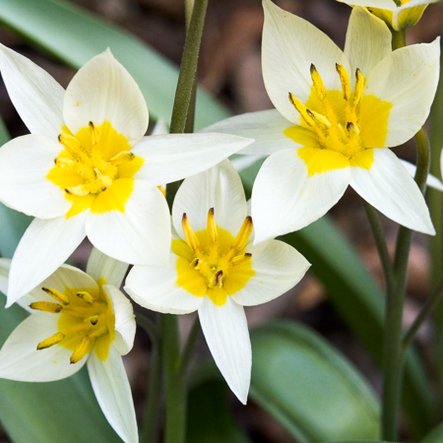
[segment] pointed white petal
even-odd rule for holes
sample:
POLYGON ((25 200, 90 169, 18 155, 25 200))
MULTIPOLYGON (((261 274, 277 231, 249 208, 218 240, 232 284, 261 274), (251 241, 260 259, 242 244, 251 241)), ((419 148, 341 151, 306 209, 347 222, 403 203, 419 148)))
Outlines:
POLYGON ((116 210, 100 213, 89 213, 86 225, 86 230, 88 237, 93 245, 104 253, 116 259, 127 263, 138 264, 151 264, 166 261, 170 246, 171 239, 170 228, 170 216, 166 201, 161 191, 142 180, 135 180, 134 188, 123 212, 116 210))
POLYGON ((225 119, 214 124, 204 129, 203 132, 217 132, 237 135, 254 139, 254 142, 239 152, 239 154, 245 154, 257 156, 268 155, 279 150, 296 147, 295 142, 283 134, 283 131, 293 125, 275 109, 269 110, 247 113, 225 119))
POLYGON ((352 11, 347 29, 345 47, 344 51, 351 65, 351 73, 353 74, 358 67, 365 76, 381 60, 392 52, 391 45, 391 32, 384 22, 367 11, 366 9, 357 7, 352 11))
POLYGON ((114 344, 120 355, 125 355, 132 349, 134 341, 136 329, 135 317, 132 305, 126 296, 118 289, 114 286, 110 285, 104 285, 103 288, 106 293, 111 298, 114 310, 115 320, 115 330, 117 333, 119 338, 114 344))
POLYGON ((11 259, 1 258, 0 261, 0 292, 4 294, 5 295, 7 294, 8 280, 11 259))
POLYGON ((40 350, 36 349, 38 343, 54 334, 58 331, 57 323, 58 315, 46 313, 37 313, 31 315, 18 325, 8 338, 0 351, 0 377, 12 380, 23 381, 42 382, 59 380, 68 377, 76 372, 82 367, 86 360, 86 357, 74 365, 69 362, 72 351, 64 347, 56 345, 40 350))
POLYGON ((216 306, 210 299, 206 298, 198 311, 199 318, 204 336, 216 364, 231 390, 243 404, 246 404, 250 384, 252 356, 250 340, 246 318, 243 307, 239 306, 229 298, 223 306, 216 306))
POLYGON ((162 135, 167 134, 169 133, 169 129, 165 121, 161 118, 158 118, 160 119, 156 122, 154 127, 150 135, 162 135))
POLYGON ((152 310, 164 313, 177 314, 185 314, 193 312, 201 305, 203 298, 192 295, 180 287, 176 285, 177 275, 175 267, 176 256, 171 254, 169 266, 162 267, 150 266, 134 266, 129 273, 125 282, 125 290, 135 302, 142 306, 152 310))
POLYGON ((173 134, 145 137, 133 150, 134 154, 139 155, 146 160, 137 175, 138 178, 143 178, 156 185, 173 182, 199 173, 215 165, 250 144, 252 140, 234 135, 207 133, 199 133, 195 134, 173 134))
POLYGON ((390 147, 399 145, 410 139, 420 128, 424 123, 429 113, 436 89, 439 75, 439 39, 437 38, 433 43, 412 45, 396 50, 389 56, 384 58, 368 75, 366 93, 375 95, 381 99, 392 103, 392 108, 389 117, 387 137, 385 146, 390 147))
POLYGON ((54 160, 60 149, 59 143, 44 136, 30 134, 13 139, 4 145, 0 150, 0 200, 9 207, 29 215, 45 219, 57 217, 65 214, 70 206, 69 202, 65 199, 63 190, 45 178, 54 164, 54 160))
POLYGON ((310 265, 308 261, 293 247, 281 241, 275 240, 269 240, 261 243, 252 247, 250 251, 252 254, 252 264, 255 274, 248 282, 244 288, 231 297, 237 303, 244 306, 251 306, 261 304, 271 300, 283 294, 297 284, 305 274, 310 265))
POLYGON ((34 219, 25 232, 18 245, 11 263, 9 282, 7 307, 35 287, 52 273, 66 260, 85 237, 85 215, 81 214, 68 220, 63 217, 49 220, 34 219))
POLYGON ((96 248, 92 248, 91 253, 88 259, 86 272, 97 281, 100 279, 106 283, 113 285, 118 288, 120 287, 128 269, 128 264, 119 261, 104 254, 96 248))
POLYGON ((0 70, 11 100, 24 123, 31 133, 44 135, 56 140, 63 123, 63 116, 62 112, 64 89, 44 70, 27 58, 0 44, 0 70))
MULTIPOLYGON (((443 182, 439 179, 431 174, 428 174, 427 179, 427 186, 432 188, 443 192, 443 182)), ((415 165, 405 160, 400 159, 400 160, 402 164, 411 176, 412 177, 416 176, 415 175, 416 169, 415 165)))
POLYGON ((270 99, 278 111, 288 120, 295 123, 299 121, 299 115, 288 99, 289 91, 302 101, 306 101, 311 91, 312 82, 310 74, 310 67, 313 63, 319 72, 327 88, 340 89, 340 84, 335 69, 336 62, 343 65, 348 69, 348 64, 343 53, 331 39, 307 21, 281 9, 269 0, 264 0, 263 4, 265 16, 262 44, 262 67, 265 86, 270 99))
POLYGON ((349 182, 349 168, 339 169, 309 176, 304 161, 297 155, 295 150, 285 150, 273 154, 264 162, 256 178, 252 192, 251 205, 251 214, 253 219, 255 232, 255 242, 258 243, 267 239, 303 228, 325 214, 342 196, 349 182))
POLYGON ((126 443, 138 443, 138 433, 136 419, 131 390, 124 366, 120 355, 111 347, 108 359, 104 361, 99 360, 92 352, 87 365, 91 383, 96 397, 104 415, 109 423, 120 437, 126 443))
POLYGON ((229 231, 235 236, 247 214, 247 206, 243 186, 240 177, 229 161, 225 160, 217 166, 192 177, 185 179, 176 194, 172 210, 174 228, 179 235, 184 238, 181 222, 183 214, 186 213, 192 227, 196 231, 206 228, 209 208, 214 208, 215 221, 217 225, 229 231))
POLYGON ((68 86, 66 91, 63 110, 65 121, 70 130, 75 133, 82 127, 87 127, 90 121, 98 125, 108 120, 117 131, 127 137, 131 145, 141 139, 148 127, 148 110, 142 93, 134 80, 127 71, 113 56, 109 49, 93 58, 78 71, 68 86))
POLYGON ((424 198, 415 182, 396 156, 388 149, 375 149, 374 154, 374 163, 369 170, 361 168, 351 168, 351 185, 359 195, 387 217, 402 225, 414 230, 428 234, 435 233, 424 198))

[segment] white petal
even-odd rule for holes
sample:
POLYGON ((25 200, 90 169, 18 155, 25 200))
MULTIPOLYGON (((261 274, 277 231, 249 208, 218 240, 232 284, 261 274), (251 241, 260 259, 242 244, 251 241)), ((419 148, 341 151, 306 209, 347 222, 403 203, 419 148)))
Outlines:
POLYGON ((46 313, 37 313, 29 316, 15 328, 6 341, 0 351, 0 377, 12 380, 23 381, 42 382, 59 380, 68 377, 76 372, 82 367, 86 360, 86 357, 74 365, 70 363, 71 350, 57 345, 41 350, 36 349, 37 344, 57 332, 58 315, 46 313))
POLYGON ((25 232, 18 245, 11 263, 9 278, 8 299, 7 306, 9 306, 22 296, 35 287, 52 273, 66 260, 85 237, 85 214, 80 215, 67 219, 63 217, 49 220, 34 219, 25 232))
POLYGON ((252 355, 248 329, 246 318, 243 307, 239 306, 229 298, 223 306, 217 306, 208 298, 206 298, 198 311, 200 323, 208 346, 216 364, 226 381, 231 390, 243 404, 246 404, 250 384, 252 355))
POLYGON ((63 190, 48 180, 46 176, 54 164, 54 160, 60 148, 58 142, 52 140, 47 137, 38 135, 25 135, 14 139, 5 144, 0 150, 0 200, 8 206, 16 210, 32 216, 45 219, 57 217, 65 214, 70 206, 69 202, 65 199, 63 190))
MULTIPOLYGON (((428 187, 441 191, 443 191, 443 182, 439 179, 431 174, 428 174, 426 182, 428 187)), ((416 176, 415 175, 416 169, 415 165, 405 160, 400 159, 400 160, 402 164, 411 176, 412 177, 416 176)))
POLYGON ((126 443, 138 443, 138 433, 135 412, 131 390, 121 356, 117 352, 111 348, 108 359, 104 362, 100 360, 93 354, 89 357, 87 365, 91 383, 96 397, 104 415, 109 423, 120 437, 126 443))
POLYGON ((352 10, 347 30, 345 47, 344 51, 351 65, 351 73, 354 73, 358 67, 364 75, 367 75, 370 71, 378 62, 391 53, 391 32, 384 22, 370 13, 365 9, 357 7, 352 10))
POLYGON ((45 135, 55 140, 60 132, 63 121, 63 116, 62 112, 64 89, 44 70, 27 58, 0 44, 0 70, 11 100, 24 123, 31 133, 45 135))
POLYGON ((169 251, 171 239, 169 210, 165 199, 161 191, 142 180, 135 180, 134 189, 126 205, 124 212, 114 210, 98 214, 90 213, 87 220, 86 229, 88 237, 93 245, 106 254, 116 259, 127 263, 138 264, 150 264, 165 261, 169 251))
POLYGON ((69 84, 66 91, 63 110, 65 121, 70 130, 75 133, 82 127, 87 127, 90 121, 98 125, 108 120, 117 131, 127 137, 131 145, 141 139, 148 127, 148 110, 142 93, 134 80, 123 66, 112 56, 111 52, 107 50, 93 58, 80 69, 69 84))
POLYGON ((113 344, 121 355, 125 355, 132 349, 134 341, 136 329, 135 317, 132 305, 126 296, 117 288, 111 285, 104 285, 103 288, 106 293, 111 298, 114 310, 115 320, 115 330, 118 334, 119 340, 113 344))
POLYGON ((423 125, 429 113, 436 89, 439 75, 439 37, 430 44, 415 44, 396 50, 389 56, 384 58, 370 73, 367 78, 367 86, 366 93, 375 95, 381 99, 392 103, 392 108, 389 117, 387 139, 385 143, 387 147, 396 146, 409 140, 423 125))
POLYGON ((206 128, 201 132, 218 132, 237 135, 254 139, 254 142, 239 152, 239 154, 245 154, 257 156, 268 155, 278 150, 290 148, 298 146, 293 140, 283 134, 283 131, 293 125, 275 109, 269 110, 247 113, 225 119, 206 128))
POLYGON ((302 101, 306 101, 310 94, 312 83, 310 72, 310 65, 314 64, 319 72, 327 88, 339 89, 340 85, 335 68, 336 63, 343 65, 348 69, 348 64, 343 53, 331 39, 314 26, 305 20, 281 9, 269 0, 264 0, 263 4, 265 16, 262 44, 262 67, 265 86, 272 103, 285 118, 294 123, 299 121, 299 115, 288 99, 288 95, 290 91, 302 101))
POLYGON ((297 155, 295 150, 285 150, 273 154, 264 162, 256 178, 252 192, 251 205, 251 212, 254 224, 256 243, 290 232, 300 229, 315 221, 326 213, 342 196, 349 182, 349 168, 334 170, 309 176, 304 161, 297 155))
POLYGON ((388 149, 375 149, 374 154, 374 163, 369 170, 361 168, 351 168, 351 185, 359 195, 387 217, 402 225, 414 230, 428 234, 435 233, 424 198, 415 182, 396 156, 388 149))
POLYGON ((167 134, 169 133, 169 129, 165 121, 161 118, 159 118, 155 124, 155 125, 150 135, 162 135, 167 134))
POLYGON ((4 294, 5 295, 7 294, 8 280, 10 266, 11 260, 9 259, 4 258, 0 258, 0 292, 4 294))
POLYGON ((297 284, 305 274, 310 265, 308 261, 293 247, 281 241, 276 240, 264 241, 258 245, 253 246, 250 250, 252 254, 252 264, 255 274, 248 282, 244 288, 231 297, 237 303, 244 306, 251 306, 261 304, 271 300, 283 294, 297 284))
POLYGON ((250 144, 252 140, 234 135, 207 133, 199 133, 195 134, 172 134, 146 137, 133 149, 133 153, 146 159, 136 177, 145 179, 156 185, 173 182, 199 173, 215 165, 250 144))
POLYGON ((120 287, 128 269, 128 265, 104 254, 96 248, 92 248, 87 264, 87 268, 86 272, 97 281, 101 279, 101 280, 118 288, 120 287))
POLYGON ((352 6, 373 7, 375 7, 390 10, 395 10, 397 7, 394 0, 336 0, 342 3, 345 3, 352 6))
POLYGON ((209 208, 214 208, 215 221, 217 225, 229 231, 235 236, 247 214, 247 206, 243 186, 240 177, 227 159, 219 165, 197 175, 185 179, 176 194, 172 209, 174 228, 179 235, 184 238, 181 222, 183 214, 186 213, 192 227, 196 231, 206 228, 209 208))
POLYGON ((192 295, 180 287, 176 285, 177 275, 175 267, 176 260, 176 256, 171 253, 169 266, 162 267, 158 266, 134 266, 129 273, 126 279, 124 289, 137 304, 152 310, 164 313, 177 314, 185 314, 193 312, 201 305, 203 298, 192 295))

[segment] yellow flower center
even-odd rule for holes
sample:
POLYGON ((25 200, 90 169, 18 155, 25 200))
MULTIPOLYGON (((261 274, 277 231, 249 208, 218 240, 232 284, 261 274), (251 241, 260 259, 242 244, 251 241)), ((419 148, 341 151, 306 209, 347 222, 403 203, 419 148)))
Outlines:
POLYGON ((97 127, 91 121, 88 126, 81 128, 74 136, 67 127, 63 125, 59 140, 63 148, 54 161, 53 165, 46 178, 64 190, 65 197, 73 204, 65 217, 71 217, 87 209, 98 214, 113 210, 123 211, 133 189, 134 183, 133 177, 143 164, 143 159, 130 152, 131 147, 126 137, 116 131, 107 120, 97 127))
POLYGON ((306 163, 309 175, 346 167, 353 166, 369 169, 373 162, 373 148, 383 147, 387 134, 389 113, 393 105, 371 94, 364 94, 365 78, 358 68, 355 73, 355 80, 353 90, 350 78, 345 68, 337 63, 336 68, 341 84, 342 90, 328 90, 325 86, 320 75, 314 65, 311 65, 310 71, 313 84, 309 98, 305 104, 293 94, 289 92, 289 98, 292 104, 301 116, 300 124, 287 128, 283 133, 303 146, 296 152, 306 163))
POLYGON ((103 361, 107 359, 110 346, 115 336, 115 319, 112 304, 99 283, 99 289, 81 288, 83 289, 66 288, 63 293, 55 289, 43 287, 42 289, 53 298, 56 302, 40 301, 29 304, 32 309, 52 313, 59 315, 57 332, 51 336, 38 343, 37 350, 45 349, 54 345, 60 345, 72 351, 70 362, 75 364, 92 351, 103 361))
POLYGON ((243 288, 255 273, 252 264, 252 255, 246 250, 253 227, 251 216, 246 217, 236 237, 226 230, 216 225, 214 217, 214 211, 212 207, 208 213, 206 229, 194 232, 186 215, 183 213, 182 225, 186 240, 172 240, 172 251, 178 256, 176 264, 177 274, 177 284, 192 294, 199 297, 208 296, 216 306, 221 306, 226 303, 227 297, 234 294, 243 288))

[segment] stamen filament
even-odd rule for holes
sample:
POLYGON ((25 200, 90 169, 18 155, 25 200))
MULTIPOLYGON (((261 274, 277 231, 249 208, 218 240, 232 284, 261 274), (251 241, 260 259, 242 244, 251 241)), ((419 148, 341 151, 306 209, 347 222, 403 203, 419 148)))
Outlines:
POLYGON ((243 222, 241 227, 234 241, 232 248, 239 250, 244 250, 249 242, 249 239, 253 229, 253 222, 251 216, 247 216, 243 222))
POLYGON ((215 244, 217 242, 217 238, 218 234, 214 216, 214 208, 210 208, 208 212, 207 221, 207 229, 212 242, 215 244))
POLYGON ((89 304, 93 304, 95 300, 94 298, 89 292, 85 291, 78 291, 76 294, 77 298, 78 297, 86 303, 89 304))
POLYGON ((294 106, 301 116, 305 121, 308 126, 315 126, 315 122, 313 121, 311 116, 308 112, 308 110, 304 104, 293 94, 289 91, 289 99, 293 106, 294 106))

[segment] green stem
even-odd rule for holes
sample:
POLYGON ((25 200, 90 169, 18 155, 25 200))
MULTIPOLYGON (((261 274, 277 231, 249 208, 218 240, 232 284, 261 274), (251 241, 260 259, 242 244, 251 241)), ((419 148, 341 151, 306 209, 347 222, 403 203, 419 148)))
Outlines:
MULTIPOLYGON (((412 231, 404 227, 400 227, 397 238, 394 262, 394 285, 391 291, 387 291, 386 304, 385 325, 383 349, 383 383, 382 406, 382 438, 391 441, 397 441, 397 426, 403 370, 403 355, 401 342, 402 336, 402 325, 403 307, 406 288, 407 267, 412 236, 412 231)), ((417 155, 417 167, 415 179, 420 189, 424 192, 426 185, 426 180, 429 169, 430 155, 430 148, 428 139, 425 131, 421 129, 416 135, 417 155)))
POLYGON ((166 419, 164 443, 184 443, 186 430, 186 392, 184 379, 181 375, 181 362, 180 355, 179 334, 177 318, 172 315, 166 314, 162 316, 161 326, 163 349, 162 355, 164 367, 164 375, 166 391, 166 419))
POLYGON ((405 352, 415 336, 418 331, 424 322, 430 315, 438 305, 442 299, 443 293, 443 282, 441 282, 437 289, 433 291, 432 295, 429 297, 409 329, 405 334, 402 340, 402 348, 403 352, 405 352))
POLYGON ((161 386, 161 371, 162 367, 161 354, 161 341, 153 344, 151 354, 149 378, 147 398, 144 414, 143 426, 140 438, 141 443, 152 443, 156 441, 158 426, 160 408, 161 386))
POLYGON ((197 337, 200 330, 200 325, 199 320, 197 315, 190 330, 186 344, 182 353, 181 370, 182 374, 185 374, 187 368, 191 358, 193 349, 194 348, 197 337))
POLYGON ((393 288, 393 272, 392 265, 380 220, 376 211, 370 204, 364 201, 364 205, 365 209, 371 228, 382 266, 384 274, 386 288, 386 292, 391 292, 393 288))
POLYGON ((170 129, 171 133, 181 133, 185 132, 191 109, 193 100, 192 98, 197 69, 199 51, 204 24, 207 6, 207 0, 195 0, 194 6, 189 24, 189 28, 186 37, 182 58, 171 120, 170 129))

